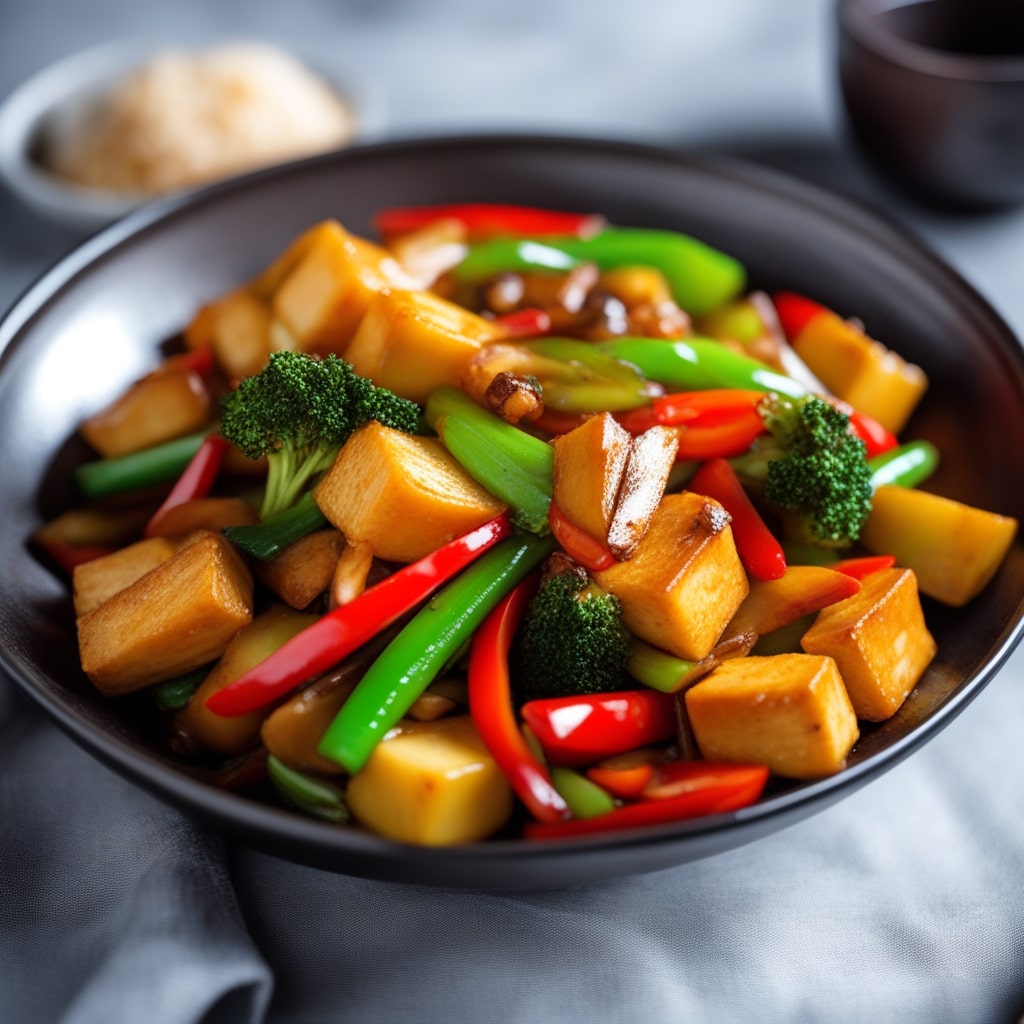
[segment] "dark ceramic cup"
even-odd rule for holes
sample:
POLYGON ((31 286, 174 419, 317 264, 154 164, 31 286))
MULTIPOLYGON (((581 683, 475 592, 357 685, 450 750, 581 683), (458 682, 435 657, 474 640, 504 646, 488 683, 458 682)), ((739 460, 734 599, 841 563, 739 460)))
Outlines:
POLYGON ((999 207, 1024 203, 1024 1, 1015 0, 837 0, 840 90, 853 138, 870 162, 911 196, 928 204, 955 207, 999 207))

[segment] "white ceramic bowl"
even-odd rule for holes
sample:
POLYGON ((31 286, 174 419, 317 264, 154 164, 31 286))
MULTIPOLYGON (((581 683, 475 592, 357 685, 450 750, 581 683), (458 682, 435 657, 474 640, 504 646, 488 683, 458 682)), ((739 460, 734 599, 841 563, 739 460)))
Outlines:
MULTIPOLYGON (((0 179, 15 196, 37 213, 74 230, 94 231, 155 197, 83 187, 48 172, 39 159, 41 143, 48 134, 64 132, 120 79, 160 52, 172 49, 203 49, 226 42, 246 40, 158 41, 130 40, 115 42, 66 57, 37 73, 12 92, 0 107, 0 179)), ((386 114, 382 92, 370 83, 353 81, 334 68, 327 56, 285 44, 281 46, 331 85, 354 114, 353 142, 367 142, 381 135, 386 114)))

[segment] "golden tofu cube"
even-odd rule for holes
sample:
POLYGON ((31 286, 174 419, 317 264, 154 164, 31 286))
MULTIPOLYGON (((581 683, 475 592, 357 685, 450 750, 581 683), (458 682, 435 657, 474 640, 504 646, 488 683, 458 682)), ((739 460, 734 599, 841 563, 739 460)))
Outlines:
POLYGON ((304 609, 330 586, 337 564, 346 546, 345 538, 338 529, 328 528, 307 535, 294 542, 268 561, 259 564, 258 573, 261 581, 278 595, 289 606, 296 609, 304 609))
POLYGON ((632 437, 609 412, 587 418, 580 426, 553 439, 553 499, 567 518, 597 540, 606 541, 621 483, 632 445, 632 437))
POLYGON ((664 496, 655 511, 647 531, 630 559, 594 574, 595 581, 622 601, 624 624, 640 638, 683 659, 698 661, 707 656, 749 591, 748 579, 736 551, 727 515, 716 501, 686 491, 664 496))
POLYGON ((980 592, 994 576, 1015 538, 1018 524, 1014 518, 982 510, 954 500, 920 490, 886 485, 876 489, 872 499, 872 510, 861 531, 861 543, 873 552, 894 554, 898 565, 914 569, 921 592, 954 607, 963 606, 980 592))
POLYGON ((173 556, 77 620, 81 666, 98 690, 106 696, 117 696, 162 682, 200 667, 219 658, 235 634, 252 619, 253 583, 249 570, 232 545, 221 534, 197 534, 173 556))
POLYGON ((239 288, 201 308, 184 332, 186 344, 193 349, 210 348, 217 363, 229 380, 239 380, 257 374, 264 366, 271 350, 270 336, 271 314, 269 303, 251 292, 248 288, 239 288))
POLYGON ((921 369, 866 335, 860 328, 834 314, 821 314, 811 319, 794 340, 793 346, 799 356, 831 392, 857 409, 873 417, 890 431, 899 434, 927 388, 927 377, 921 369))
POLYGON ((832 657, 837 664, 857 716, 868 721, 883 721, 897 711, 935 655, 936 644, 926 626, 919 599, 915 573, 909 569, 895 568, 868 574, 857 594, 822 610, 800 642, 805 652, 832 657))
POLYGON ((208 709, 206 701, 266 659, 301 631, 314 623, 318 617, 299 612, 281 605, 273 605, 239 630, 233 637, 219 659, 196 690, 186 707, 175 716, 174 731, 181 742, 192 744, 199 750, 211 750, 223 754, 237 754, 255 745, 263 722, 271 710, 267 708, 236 716, 222 716, 208 709))
POLYGON ((103 457, 108 458, 132 453, 199 430, 209 421, 213 402, 202 376, 190 368, 159 369, 134 383, 111 404, 87 418, 81 425, 81 434, 103 457))
POLYGON ((176 554, 176 545, 164 537, 153 537, 136 542, 109 554, 75 566, 72 577, 74 610, 77 616, 82 616, 134 582, 176 554))
POLYGON ((351 436, 313 494, 325 517, 353 544, 368 544, 380 559, 411 563, 456 537, 486 523, 504 510, 505 505, 474 481, 438 440, 407 434, 370 421, 351 436))
POLYGON ((385 289, 373 298, 344 356, 360 374, 404 397, 423 404, 434 388, 444 385, 457 386, 470 363, 488 340, 501 336, 503 330, 499 326, 445 299, 427 292, 385 289))
POLYGON ((419 723, 404 723, 380 742, 363 769, 351 778, 346 791, 347 804, 355 818, 375 833, 396 841, 429 846, 444 846, 483 840, 501 828, 510 816, 513 804, 511 788, 487 749, 468 714, 419 723))
POLYGON ((859 734, 857 719, 836 664, 829 657, 794 653, 764 657, 753 656, 725 661, 685 693, 686 710, 700 751, 706 759, 766 764, 774 774, 799 779, 815 779, 840 771, 859 734))
POLYGON ((344 354, 355 331, 378 291, 405 279, 398 264, 384 249, 351 235, 338 222, 328 222, 319 232, 274 292, 271 301, 272 312, 300 351, 322 354, 344 354))

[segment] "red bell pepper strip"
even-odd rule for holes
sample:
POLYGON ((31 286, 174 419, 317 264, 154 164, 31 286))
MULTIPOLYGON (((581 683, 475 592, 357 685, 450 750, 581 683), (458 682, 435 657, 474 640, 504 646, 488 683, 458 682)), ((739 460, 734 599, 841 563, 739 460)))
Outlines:
POLYGON ((544 309, 530 307, 497 316, 494 320, 505 329, 508 337, 519 338, 540 337, 550 333, 552 326, 551 317, 544 309))
POLYGON ((539 699, 527 702, 520 709, 521 716, 536 737, 548 762, 572 767, 591 764, 617 754, 670 739, 675 734, 674 696, 652 690, 637 690, 539 699))
POLYGON ((554 538, 570 557, 589 571, 594 572, 605 570, 616 564, 617 560, 605 544, 588 533, 567 517, 552 500, 549 510, 549 521, 554 538))
POLYGON ((520 730, 512 699, 508 655, 517 628, 536 589, 536 580, 530 579, 516 586, 487 617, 474 636, 470 651, 468 673, 468 694, 469 712, 483 741, 516 794, 537 821, 556 822, 569 817, 569 808, 552 783, 550 773, 534 753, 520 730))
POLYGON ((895 555, 888 554, 880 554, 844 559, 829 564, 828 568, 859 580, 872 573, 893 567, 896 563, 895 555))
POLYGON ((463 225, 471 239, 476 240, 498 236, 535 237, 550 236, 574 236, 582 238, 593 236, 605 226, 605 218, 599 214, 556 211, 512 204, 482 203, 462 203, 412 207, 387 208, 377 213, 375 220, 376 229, 385 238, 390 238, 422 228, 440 219, 455 219, 463 225))
POLYGON ((459 537, 421 559, 406 566, 365 591, 353 601, 334 609, 291 639, 267 659, 209 698, 206 705, 215 713, 229 717, 245 714, 268 705, 294 688, 335 665, 425 599, 442 584, 458 573, 486 550, 512 532, 507 514, 503 514, 459 537))
POLYGON ((769 529, 755 507, 732 466, 723 458, 705 460, 688 484, 688 490, 717 500, 730 515, 733 538, 740 558, 747 572, 756 579, 771 580, 781 578, 786 572, 786 559, 782 546, 769 529))
POLYGON ((213 351, 210 345, 190 350, 185 352, 173 354, 165 359, 162 368, 167 369, 185 369, 192 370, 203 377, 208 377, 214 372, 215 364, 213 351))
POLYGON ((728 458, 740 455, 748 450, 756 438, 765 431, 764 421, 756 408, 737 409, 731 418, 709 425, 697 423, 679 428, 679 445, 676 455, 677 461, 701 460, 719 457, 728 458))
POLYGON ((781 328, 789 341, 793 342, 809 322, 819 315, 831 312, 828 308, 804 296, 790 292, 778 292, 772 298, 781 328))
POLYGON ((112 553, 115 549, 111 547, 99 545, 73 545, 63 541, 38 536, 32 539, 60 568, 69 575, 73 574, 75 567, 112 553))
POLYGON ((762 788, 770 773, 769 769, 764 765, 677 759, 662 762, 658 765, 650 782, 645 788, 642 798, 648 800, 671 799, 685 794, 704 791, 722 784, 741 782, 745 788, 747 784, 760 782, 762 788))
POLYGON ((627 800, 639 799, 644 790, 654 777, 657 762, 666 755, 663 747, 648 747, 628 752, 605 760, 586 770, 587 777, 620 799, 627 800))
POLYGON ((223 437, 215 434, 206 437, 161 505, 147 523, 143 531, 145 537, 153 536, 156 531, 163 516, 173 508, 186 502, 205 497, 209 494, 216 479, 230 445, 223 437))
POLYGON ((849 417, 851 428, 865 442, 866 456, 870 458, 896 448, 899 442, 897 437, 874 418, 867 414, 855 409, 843 407, 849 417))
POLYGON ((689 424, 707 426, 730 421, 737 415, 756 408, 765 397, 764 391, 746 389, 717 388, 712 389, 664 394, 654 399, 651 406, 658 424, 668 426, 689 424))
POLYGON ((650 799, 624 805, 604 815, 551 824, 532 822, 524 825, 524 835, 531 839, 559 839, 665 824, 707 815, 730 812, 753 804, 761 796, 770 774, 765 766, 696 761, 679 763, 688 765, 691 776, 687 787, 676 795, 658 799, 650 799))

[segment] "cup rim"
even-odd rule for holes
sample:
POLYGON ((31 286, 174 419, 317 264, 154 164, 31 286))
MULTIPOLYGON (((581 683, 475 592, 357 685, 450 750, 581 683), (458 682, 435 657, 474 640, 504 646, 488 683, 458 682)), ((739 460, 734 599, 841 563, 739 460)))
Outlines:
POLYGON ((888 29, 879 15, 923 0, 837 0, 837 14, 841 30, 879 57, 894 65, 938 78, 981 83, 1024 83, 1024 54, 983 56, 963 54, 931 47, 911 40, 888 29))

